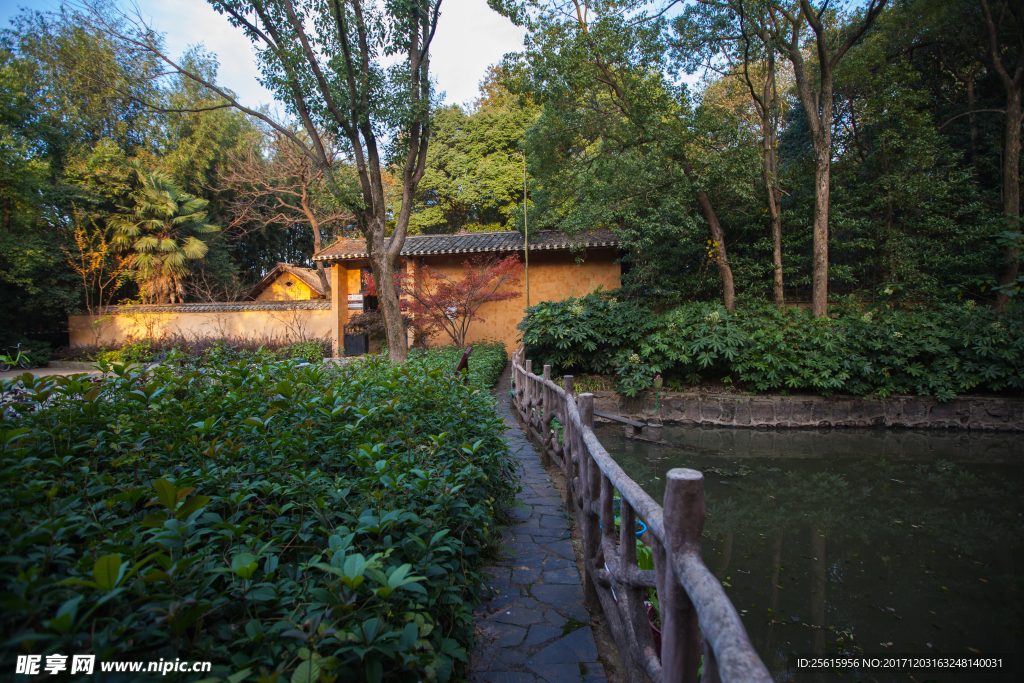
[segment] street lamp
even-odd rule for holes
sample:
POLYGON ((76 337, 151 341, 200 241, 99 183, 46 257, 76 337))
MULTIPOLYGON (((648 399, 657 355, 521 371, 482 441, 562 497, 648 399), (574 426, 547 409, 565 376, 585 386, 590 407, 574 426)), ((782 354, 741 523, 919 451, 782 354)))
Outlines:
POLYGON ((529 269, 529 262, 528 257, 529 253, 528 242, 528 227, 527 204, 527 175, 526 158, 524 152, 515 152, 508 155, 511 156, 521 156, 523 160, 524 213, 524 237, 525 265, 526 304, 528 309, 530 306, 529 269))

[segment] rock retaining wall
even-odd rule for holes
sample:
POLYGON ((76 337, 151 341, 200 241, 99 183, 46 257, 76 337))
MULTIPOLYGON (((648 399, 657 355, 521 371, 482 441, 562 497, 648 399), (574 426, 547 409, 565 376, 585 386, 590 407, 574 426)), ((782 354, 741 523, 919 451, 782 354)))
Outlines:
MULTIPOLYGON (((1024 431, 1024 399, 959 397, 944 403, 928 397, 894 396, 884 399, 807 396, 746 396, 663 392, 660 399, 660 418, 667 422, 743 427, 870 427, 874 426, 916 428, 1024 431)), ((654 395, 630 399, 609 391, 595 392, 595 410, 626 416, 639 420, 649 420, 654 417, 654 395)))

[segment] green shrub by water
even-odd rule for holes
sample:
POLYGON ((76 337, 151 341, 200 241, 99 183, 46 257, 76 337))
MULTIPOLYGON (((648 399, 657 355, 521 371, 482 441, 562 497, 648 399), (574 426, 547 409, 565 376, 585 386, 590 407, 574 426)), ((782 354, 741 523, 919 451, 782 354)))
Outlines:
POLYGON ((762 303, 743 303, 733 315, 716 303, 691 303, 658 313, 616 298, 615 293, 600 293, 533 306, 520 326, 529 354, 537 363, 553 365, 557 373, 617 374, 620 392, 631 397, 651 387, 656 374, 665 376, 669 388, 678 389, 707 380, 732 382, 752 391, 810 391, 826 395, 839 392, 860 395, 918 394, 947 399, 964 392, 1021 392, 1024 388, 1024 312, 1019 306, 1004 313, 971 303, 899 310, 833 305, 831 319, 814 319, 808 311, 762 303))
MULTIPOLYGON (((27 402, 0 421, 0 547, 0 628, 4 643, 1 668, 13 672, 15 654, 95 653, 99 660, 211 660, 213 678, 233 680, 294 681, 445 681, 462 671, 473 636, 472 608, 482 588, 482 558, 496 538, 501 508, 515 495, 511 463, 489 392, 454 379, 443 354, 414 357, 400 367, 376 357, 335 369, 255 360, 230 350, 213 351, 203 360, 176 354, 149 374, 113 367, 114 374, 95 383, 85 376, 27 379, 27 402)), ((0 387, 8 396, 15 386, 9 382, 0 387)))

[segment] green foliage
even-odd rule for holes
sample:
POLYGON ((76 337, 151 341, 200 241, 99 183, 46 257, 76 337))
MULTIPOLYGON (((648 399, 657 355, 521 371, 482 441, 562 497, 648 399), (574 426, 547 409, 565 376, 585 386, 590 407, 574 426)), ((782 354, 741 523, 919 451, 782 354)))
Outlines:
POLYGON ((330 343, 322 339, 318 339, 291 344, 272 338, 205 338, 180 336, 132 340, 117 344, 57 349, 54 355, 60 360, 102 362, 113 364, 148 363, 163 360, 174 354, 179 362, 202 363, 208 360, 222 362, 259 362, 296 359, 315 363, 331 355, 330 343))
POLYGON ((511 103, 503 107, 486 107, 467 114, 458 104, 438 110, 433 121, 426 171, 420 183, 409 229, 419 233, 456 232, 463 228, 473 232, 503 230, 514 212, 522 206, 524 171, 521 157, 513 155, 518 149, 526 128, 536 116, 535 109, 515 106, 511 103))
MULTIPOLYGON (((496 384, 507 363, 508 357, 504 344, 499 341, 491 341, 483 340, 471 344, 473 349, 469 358, 470 382, 482 389, 488 389, 496 384)), ((426 355, 434 357, 436 362, 443 367, 448 367, 453 371, 457 366, 463 354, 463 350, 453 346, 448 346, 425 351, 426 355)))
MULTIPOLYGON (((737 291, 749 297, 770 296, 775 270, 761 136, 760 83, 765 74, 764 47, 756 35, 743 41, 738 29, 756 34, 769 6, 756 0, 688 4, 668 22, 664 15, 644 16, 649 5, 623 0, 589 6, 582 15, 547 0, 496 0, 490 4, 531 30, 523 54, 507 58, 503 72, 507 88, 542 105, 541 114, 525 134, 532 181, 530 225, 580 232, 599 226, 614 228, 623 251, 623 290, 661 305, 720 297, 722 283, 707 255, 708 224, 695 198, 703 189, 723 228, 737 291), (672 76, 703 71, 705 79, 690 91, 672 76), (742 77, 744 57, 750 58, 751 88, 742 77)), ((956 301, 960 295, 991 299, 996 276, 1021 240, 1019 226, 1003 218, 1002 160, 1006 158, 1004 124, 999 111, 1007 107, 1005 89, 994 68, 982 59, 982 13, 975 2, 890 2, 877 21, 840 61, 835 74, 829 285, 833 292, 876 294, 889 288, 903 301, 956 301), (934 35, 951 35, 950 41, 934 42, 934 35)), ((812 219, 814 208, 813 146, 804 108, 799 104, 790 61, 781 52, 775 56, 779 109, 771 107, 773 136, 781 214, 781 256, 786 299, 806 301, 811 287, 812 219)), ((824 12, 825 31, 835 39, 848 34, 863 18, 859 12, 824 12)), ((1003 25, 1004 42, 1014 35, 1011 22, 1003 25)), ((1018 292, 1024 278, 1008 290, 1018 292)))
POLYGON ((1024 391, 1024 312, 1018 307, 1003 313, 970 302, 925 308, 860 307, 849 304, 835 306, 833 318, 815 320, 808 311, 750 302, 731 314, 715 303, 692 303, 673 308, 658 315, 631 305, 621 326, 600 325, 607 314, 608 298, 593 295, 557 304, 542 304, 531 308, 521 327, 531 356, 562 371, 571 367, 619 375, 619 391, 631 397, 651 387, 656 374, 664 374, 670 385, 694 384, 706 379, 719 379, 759 391, 809 391, 826 395, 834 393, 932 395, 945 400, 969 391, 1024 391))
MULTIPOLYGON (((489 393, 452 378, 446 359, 432 354, 395 366, 377 357, 337 369, 282 363, 224 362, 212 351, 204 363, 180 365, 176 354, 150 373, 107 366, 105 378, 24 376, 22 402, 0 422, 0 481, 9 499, 0 512, 0 538, 7 560, 0 567, 0 628, 38 653, 93 651, 101 660, 180 658, 213 661, 215 678, 237 680, 277 671, 294 680, 447 681, 462 669, 473 637, 472 609, 483 584, 482 555, 496 536, 495 518, 514 494, 511 463, 489 393)), ((7 648, 2 666, 11 668, 16 648, 7 648)))
POLYGON ((0 353, 4 353, 12 356, 16 356, 20 352, 22 356, 27 358, 30 363, 31 367, 39 367, 46 366, 49 362, 52 356, 52 349, 50 345, 44 342, 22 338, 5 350, 0 347, 0 353))
POLYGON ((123 344, 119 348, 101 351, 91 358, 101 364, 118 364, 147 363, 153 361, 158 352, 152 340, 147 339, 129 341, 123 344))
MULTIPOLYGON (((130 161, 170 173, 178 186, 210 204, 210 215, 218 215, 223 204, 212 183, 227 154, 255 129, 243 115, 221 109, 202 111, 156 113, 144 103, 152 103, 167 109, 201 110, 215 104, 190 81, 162 78, 163 68, 155 57, 113 41, 84 16, 66 6, 56 13, 21 12, 0 35, 0 226, 0 343, 11 343, 15 335, 55 339, 67 323, 67 314, 83 307, 83 282, 68 265, 61 247, 74 251, 73 228, 76 217, 103 227, 132 190, 130 161)), ((236 267, 231 256, 238 248, 227 240, 215 240, 201 266, 209 279, 230 280, 236 267)), ((183 59, 209 78, 216 78, 216 59, 193 49, 183 59)), ((130 282, 117 298, 135 296, 130 282)))
POLYGON ((307 341, 301 342, 287 346, 279 350, 277 354, 282 360, 293 359, 314 363, 322 361, 323 359, 331 356, 331 348, 328 342, 321 340, 307 341))
POLYGON ((540 365, 550 364, 557 373, 588 373, 604 374, 615 371, 617 356, 626 349, 634 348, 639 340, 653 329, 655 315, 630 301, 620 300, 618 292, 604 292, 599 290, 581 297, 543 302, 528 309, 525 317, 518 327, 523 333, 523 342, 527 348, 527 356, 540 365))
POLYGON ((191 195, 183 191, 165 171, 145 171, 138 163, 132 166, 138 179, 138 188, 129 197, 129 202, 109 219, 114 231, 113 244, 123 250, 132 252, 132 265, 146 303, 183 302, 185 293, 183 281, 190 269, 190 261, 195 261, 207 255, 208 245, 196 235, 220 231, 217 226, 206 223, 208 201, 191 195))

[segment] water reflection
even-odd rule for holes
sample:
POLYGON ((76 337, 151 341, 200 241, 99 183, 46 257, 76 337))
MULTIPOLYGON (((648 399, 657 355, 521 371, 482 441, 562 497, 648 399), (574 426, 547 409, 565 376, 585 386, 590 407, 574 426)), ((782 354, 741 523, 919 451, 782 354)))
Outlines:
POLYGON ((685 466, 704 471, 708 509, 703 556, 742 614, 751 638, 777 680, 977 681, 1022 680, 1023 674, 934 670, 908 672, 814 673, 795 669, 790 654, 857 652, 880 654, 937 653, 1014 653, 1024 650, 1024 616, 1020 604, 1022 545, 1024 534, 1024 439, 1012 435, 870 430, 732 430, 724 428, 666 427, 664 438, 706 451, 679 450, 625 439, 618 427, 598 426, 598 437, 625 470, 660 502, 668 469, 685 466))

